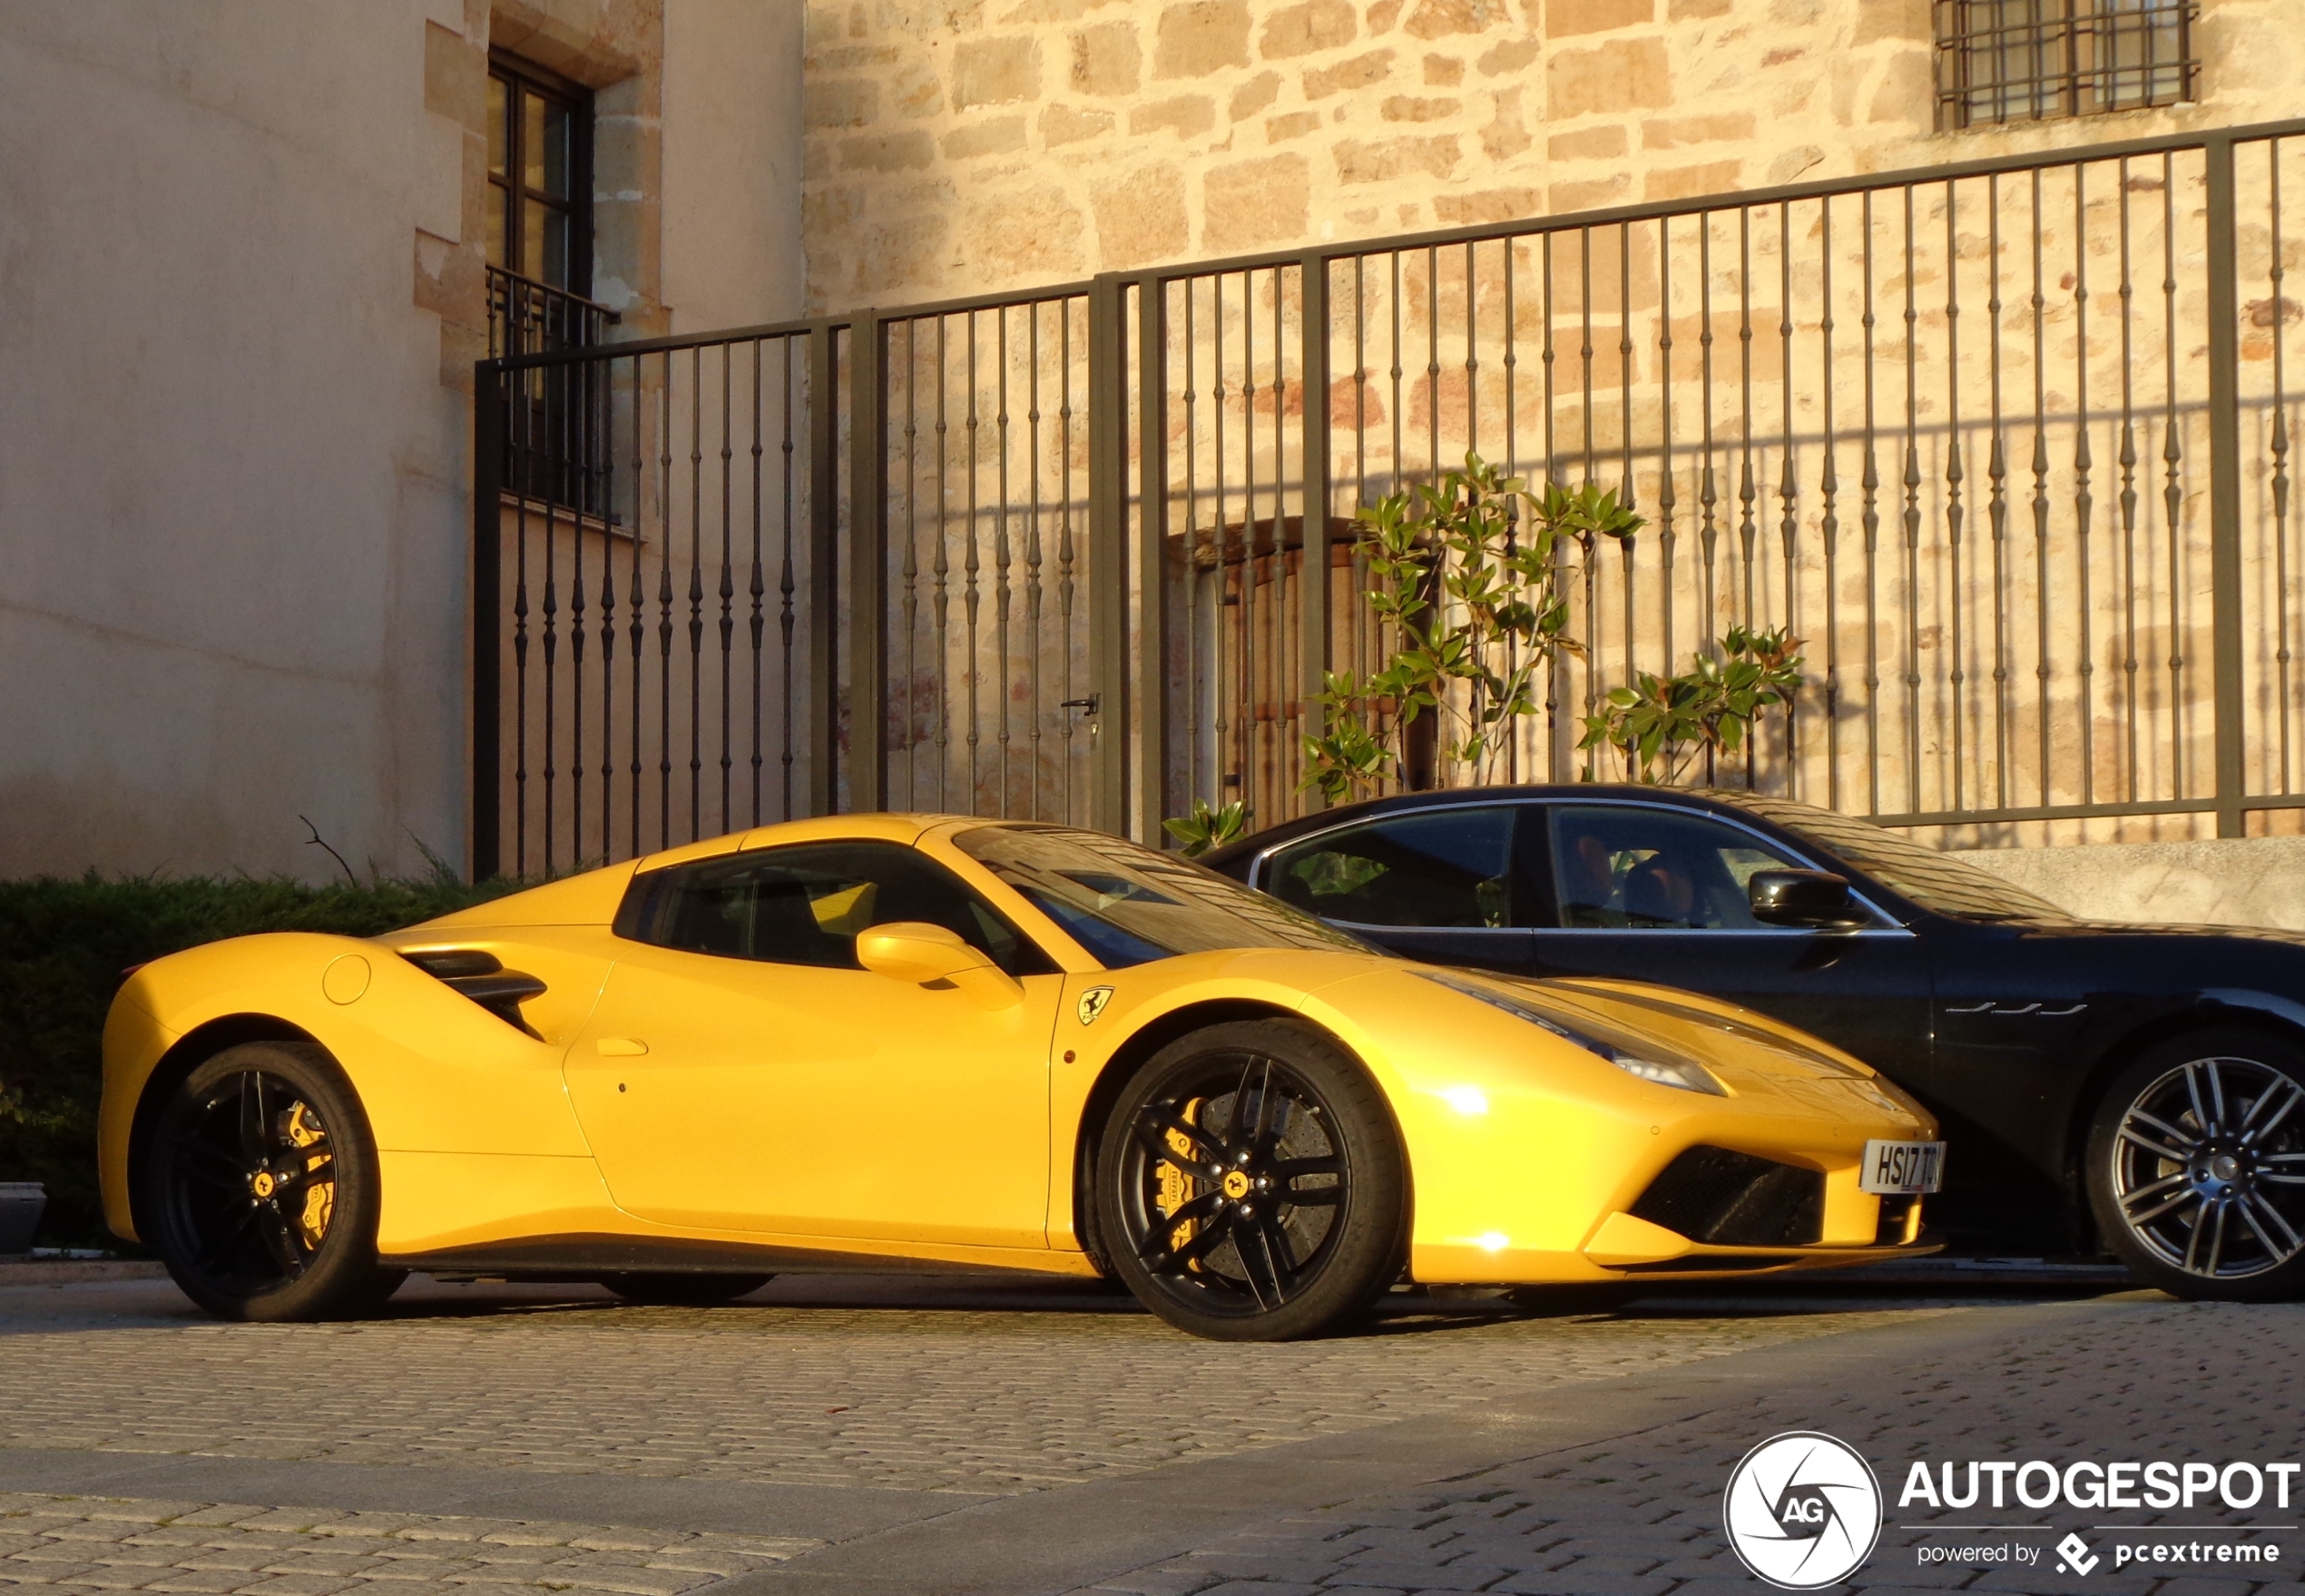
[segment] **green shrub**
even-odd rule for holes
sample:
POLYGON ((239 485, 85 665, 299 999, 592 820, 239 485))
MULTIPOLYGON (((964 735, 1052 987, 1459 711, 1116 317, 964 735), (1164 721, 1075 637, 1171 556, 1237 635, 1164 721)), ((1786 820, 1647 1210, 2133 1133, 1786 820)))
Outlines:
POLYGON ((505 879, 467 886, 444 870, 434 878, 312 886, 284 879, 44 877, 0 883, 0 1180, 32 1180, 45 1183, 49 1202, 39 1239, 41 1245, 105 1246, 94 1160, 96 1115, 101 1089, 101 1036, 106 1012, 126 968, 205 942, 260 932, 303 931, 372 936, 515 891, 523 883, 505 879))

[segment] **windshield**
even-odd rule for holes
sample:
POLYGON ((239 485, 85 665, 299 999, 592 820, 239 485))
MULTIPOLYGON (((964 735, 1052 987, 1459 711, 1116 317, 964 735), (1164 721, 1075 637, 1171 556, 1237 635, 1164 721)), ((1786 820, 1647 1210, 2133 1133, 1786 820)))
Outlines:
POLYGON ((1969 863, 1867 822, 1809 806, 1737 795, 1736 804, 1801 834, 1926 910, 1945 915, 1976 920, 2071 919, 2068 912, 1969 863))
POLYGON ((960 833, 955 844, 1054 920, 1108 968, 1121 968, 1186 953, 1261 948, 1376 951, 1340 931, 1195 864, 1103 834, 1049 827, 986 827, 960 833))

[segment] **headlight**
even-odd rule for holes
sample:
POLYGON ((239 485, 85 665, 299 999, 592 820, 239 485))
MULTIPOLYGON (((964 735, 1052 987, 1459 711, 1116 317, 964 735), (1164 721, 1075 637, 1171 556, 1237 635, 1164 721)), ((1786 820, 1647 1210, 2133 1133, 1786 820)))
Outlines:
POLYGON ((1726 1089, 1701 1064, 1692 1060, 1676 1057, 1653 1043, 1630 1037, 1606 1039, 1583 1028, 1569 1025, 1539 1006, 1497 989, 1430 970, 1421 970, 1415 973, 1453 991, 1501 1010, 1591 1053, 1633 1076, 1654 1083, 1713 1095, 1727 1096, 1726 1089))

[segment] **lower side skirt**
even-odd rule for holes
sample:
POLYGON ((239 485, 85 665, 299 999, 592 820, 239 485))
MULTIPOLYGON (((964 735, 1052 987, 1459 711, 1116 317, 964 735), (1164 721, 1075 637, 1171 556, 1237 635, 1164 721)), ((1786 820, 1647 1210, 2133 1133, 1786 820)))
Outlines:
POLYGON ((820 1274, 992 1275, 1014 1278, 1041 1278, 1053 1271, 874 1254, 713 1241, 602 1234, 541 1237, 378 1258, 381 1267, 459 1277, 478 1277, 541 1283, 580 1281, 614 1273, 739 1274, 820 1274))

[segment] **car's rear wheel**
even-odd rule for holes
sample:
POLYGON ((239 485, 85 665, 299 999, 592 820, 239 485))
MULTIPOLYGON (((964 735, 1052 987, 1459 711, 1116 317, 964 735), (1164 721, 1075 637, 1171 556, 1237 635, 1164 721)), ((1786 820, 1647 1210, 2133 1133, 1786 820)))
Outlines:
POLYGON ((309 1043, 263 1042, 236 1045, 193 1069, 159 1114, 149 1147, 143 1210, 149 1239, 181 1289, 207 1311, 226 1318, 270 1321, 345 1317, 375 1308, 401 1283, 406 1272, 379 1268, 375 1244, 381 1201, 377 1157, 368 1124, 351 1084, 324 1051, 309 1043))
POLYGON ((745 1297, 765 1286, 773 1277, 767 1273, 737 1275, 670 1272, 627 1272, 603 1276, 602 1283, 624 1300, 640 1305, 701 1307, 718 1306, 745 1297))
POLYGON ((1407 1209, 1408 1171, 1397 1132, 1379 1092, 1356 1061, 1323 1034, 1285 1021, 1221 1023, 1176 1040, 1148 1061, 1123 1089, 1103 1133, 1098 1166, 1098 1219, 1117 1275, 1152 1312, 1189 1333, 1225 1340, 1281 1340, 1319 1335, 1362 1313, 1399 1273, 1407 1209))
POLYGON ((2117 1256, 2145 1281, 2180 1297, 2201 1299, 2272 1300, 2305 1296, 2305 1053, 2260 1033, 2200 1032, 2154 1046, 2120 1074, 2101 1102, 2087 1151, 2089 1196, 2100 1231, 2117 1256))

